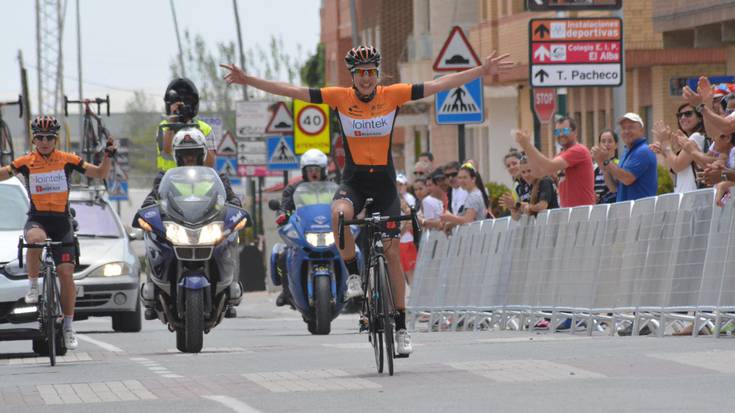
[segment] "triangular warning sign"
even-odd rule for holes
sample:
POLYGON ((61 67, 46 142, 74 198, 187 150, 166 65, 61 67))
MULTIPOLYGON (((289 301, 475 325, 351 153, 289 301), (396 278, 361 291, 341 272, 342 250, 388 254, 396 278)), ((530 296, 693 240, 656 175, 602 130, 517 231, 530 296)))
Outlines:
POLYGON ((444 101, 441 105, 439 110, 439 114, 464 114, 477 113, 481 111, 480 107, 464 85, 460 86, 460 87, 449 90, 444 101))
POLYGON ((233 156, 237 155, 237 145, 234 137, 229 131, 225 131, 225 132, 217 148, 216 154, 223 156, 233 156))
POLYGON ((458 26, 454 26, 443 46, 438 56, 433 65, 434 71, 459 71, 475 67, 481 65, 480 60, 471 46, 462 29, 458 26))
POLYGON ((289 164, 296 163, 296 156, 293 150, 284 137, 282 136, 279 140, 271 156, 269 163, 272 164, 289 164))
POLYGON ((278 102, 271 118, 265 130, 268 133, 293 133, 293 118, 290 112, 284 102, 278 102))

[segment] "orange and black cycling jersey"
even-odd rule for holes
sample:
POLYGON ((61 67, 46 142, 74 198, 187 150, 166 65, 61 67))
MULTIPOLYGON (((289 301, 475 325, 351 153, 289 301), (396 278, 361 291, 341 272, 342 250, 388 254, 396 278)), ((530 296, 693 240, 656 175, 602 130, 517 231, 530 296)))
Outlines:
POLYGON ((411 100, 424 98, 423 84, 394 84, 389 86, 378 86, 374 96, 368 103, 359 99, 354 88, 336 87, 327 87, 319 89, 310 89, 310 99, 312 103, 325 103, 337 111, 342 133, 345 143, 346 160, 343 177, 348 182, 357 175, 379 173, 391 175, 394 181, 395 175, 391 153, 392 136, 395 120, 401 105, 411 100))
POLYGON ((49 213, 58 214, 67 214, 71 171, 77 171, 83 174, 87 169, 87 164, 77 155, 70 153, 54 150, 50 155, 44 156, 37 151, 32 152, 18 158, 12 162, 11 167, 14 173, 23 175, 25 179, 25 185, 31 200, 31 204, 29 214, 45 214, 49 213))

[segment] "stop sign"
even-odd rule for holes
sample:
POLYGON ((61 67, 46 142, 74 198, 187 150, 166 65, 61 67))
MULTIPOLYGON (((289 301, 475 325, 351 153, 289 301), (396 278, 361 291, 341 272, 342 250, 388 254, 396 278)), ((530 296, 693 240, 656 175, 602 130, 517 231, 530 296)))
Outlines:
POLYGON ((554 115, 556 108, 556 90, 553 88, 533 88, 533 106, 535 114, 541 123, 549 123, 554 115))

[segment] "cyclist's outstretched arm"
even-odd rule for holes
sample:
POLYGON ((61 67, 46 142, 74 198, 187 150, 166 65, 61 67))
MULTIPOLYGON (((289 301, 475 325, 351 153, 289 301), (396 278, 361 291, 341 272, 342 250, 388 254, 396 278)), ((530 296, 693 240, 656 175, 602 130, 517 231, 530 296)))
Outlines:
POLYGON ((482 65, 463 71, 444 76, 434 80, 424 82, 424 97, 430 96, 441 91, 457 87, 475 79, 481 76, 492 76, 506 71, 515 66, 515 62, 507 60, 510 56, 509 54, 498 55, 494 50, 490 55, 486 57, 485 61, 482 65))
POLYGON ((107 177, 111 168, 112 163, 110 156, 105 156, 103 160, 100 165, 86 164, 86 170, 83 174, 88 177, 95 178, 103 179, 107 177))
POLYGON ((233 64, 220 64, 221 67, 230 71, 224 76, 224 80, 230 84, 240 84, 254 87, 255 88, 273 94, 293 98, 305 101, 310 101, 309 89, 305 87, 301 87, 282 82, 271 81, 248 75, 240 68, 233 64))

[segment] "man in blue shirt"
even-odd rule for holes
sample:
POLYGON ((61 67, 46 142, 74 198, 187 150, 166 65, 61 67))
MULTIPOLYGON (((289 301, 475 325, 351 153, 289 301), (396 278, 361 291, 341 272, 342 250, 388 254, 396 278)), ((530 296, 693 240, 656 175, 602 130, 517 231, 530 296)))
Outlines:
POLYGON ((657 160, 655 154, 649 149, 645 135, 644 123, 637 113, 626 113, 619 121, 621 129, 621 138, 627 148, 627 152, 618 165, 609 161, 606 151, 600 147, 593 148, 592 152, 593 156, 605 171, 609 172, 611 177, 618 183, 617 202, 639 199, 656 195, 658 189, 657 160))

